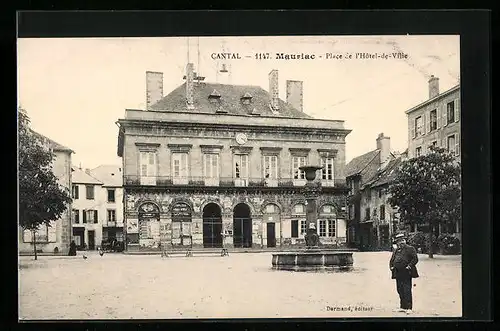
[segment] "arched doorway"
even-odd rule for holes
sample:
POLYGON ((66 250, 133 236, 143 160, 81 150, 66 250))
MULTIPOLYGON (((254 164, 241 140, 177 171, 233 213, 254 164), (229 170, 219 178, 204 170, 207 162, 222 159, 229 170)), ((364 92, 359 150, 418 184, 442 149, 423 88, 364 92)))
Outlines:
POLYGON ((251 212, 249 206, 243 203, 239 203, 241 204, 236 205, 233 212, 233 243, 234 247, 239 247, 252 248, 252 227, 251 212))
POLYGON ((182 202, 178 202, 173 206, 171 211, 172 225, 172 245, 177 246, 191 246, 192 242, 192 234, 191 230, 192 218, 192 214, 191 207, 186 203, 182 202))
POLYGON ((158 248, 160 245, 160 212, 158 206, 155 204, 150 202, 146 202, 139 207, 138 216, 138 241, 140 247, 153 248, 158 248))
POLYGON ((222 248, 222 222, 221 209, 216 203, 210 203, 204 207, 203 212, 203 246, 206 248, 222 248))

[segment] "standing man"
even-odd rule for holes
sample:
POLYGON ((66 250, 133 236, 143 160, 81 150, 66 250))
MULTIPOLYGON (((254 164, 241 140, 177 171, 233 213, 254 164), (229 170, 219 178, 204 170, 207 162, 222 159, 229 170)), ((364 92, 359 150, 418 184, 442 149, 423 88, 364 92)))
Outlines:
POLYGON ((416 266, 418 262, 418 257, 415 248, 407 244, 403 232, 395 235, 395 241, 397 246, 394 250, 389 264, 392 275, 392 279, 396 279, 397 292, 398 292, 400 299, 400 309, 397 309, 398 312, 405 312, 409 315, 412 311, 412 278, 417 278, 419 277, 416 266))

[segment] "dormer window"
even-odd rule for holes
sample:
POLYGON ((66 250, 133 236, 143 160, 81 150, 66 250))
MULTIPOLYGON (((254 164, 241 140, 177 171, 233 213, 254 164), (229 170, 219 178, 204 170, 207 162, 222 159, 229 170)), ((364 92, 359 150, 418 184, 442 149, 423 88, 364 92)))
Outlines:
POLYGON ((241 98, 241 102, 246 105, 249 105, 250 104, 252 100, 252 95, 248 92, 244 94, 241 98))
POLYGON ((214 89, 210 95, 209 94, 208 98, 211 103, 216 103, 220 101, 221 97, 220 93, 216 90, 214 89))

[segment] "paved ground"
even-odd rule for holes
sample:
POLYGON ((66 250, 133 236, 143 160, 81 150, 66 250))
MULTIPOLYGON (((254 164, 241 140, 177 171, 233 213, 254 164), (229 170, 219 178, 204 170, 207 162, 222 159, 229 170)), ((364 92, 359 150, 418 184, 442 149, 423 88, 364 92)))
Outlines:
MULTIPOLYGON (((354 252, 355 271, 348 273, 304 273, 271 270, 271 253, 250 253, 232 254, 228 257, 192 257, 128 256, 120 254, 107 254, 102 257, 92 253, 86 260, 80 255, 76 257, 41 257, 35 262, 32 257, 20 257, 19 271, 20 277, 20 319, 97 319, 246 318, 327 317, 402 317, 407 315, 391 312, 399 303, 394 281, 389 278, 388 263, 390 252, 354 252), (331 311, 338 308, 345 311, 331 311)), ((423 255, 419 255, 420 261, 418 265, 421 277, 414 281, 414 317, 461 317, 461 256, 437 256, 432 260, 423 255)))

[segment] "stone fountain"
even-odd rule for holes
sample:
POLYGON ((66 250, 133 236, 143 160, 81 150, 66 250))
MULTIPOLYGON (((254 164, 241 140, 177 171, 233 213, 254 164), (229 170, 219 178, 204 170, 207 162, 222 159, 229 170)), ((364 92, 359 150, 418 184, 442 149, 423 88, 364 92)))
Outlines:
POLYGON ((324 167, 312 166, 304 166, 299 168, 305 172, 307 182, 305 186, 307 206, 306 207, 306 217, 307 231, 305 235, 306 248, 299 250, 273 253, 272 262, 273 269, 281 270, 302 271, 336 270, 334 269, 347 270, 352 269, 353 263, 352 252, 345 252, 333 250, 322 249, 316 227, 317 215, 317 206, 316 202, 322 188, 313 182, 316 177, 316 172, 324 167))

